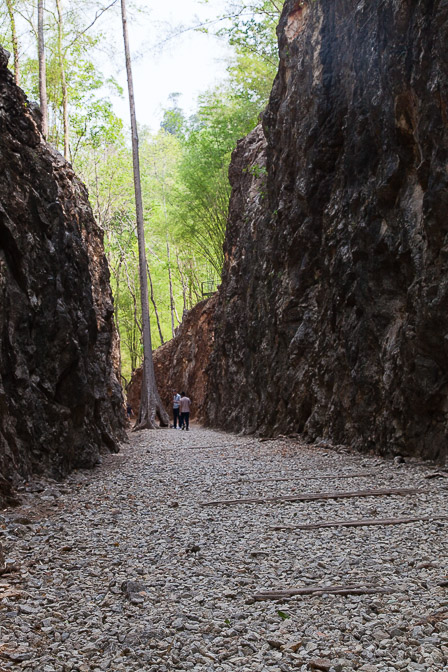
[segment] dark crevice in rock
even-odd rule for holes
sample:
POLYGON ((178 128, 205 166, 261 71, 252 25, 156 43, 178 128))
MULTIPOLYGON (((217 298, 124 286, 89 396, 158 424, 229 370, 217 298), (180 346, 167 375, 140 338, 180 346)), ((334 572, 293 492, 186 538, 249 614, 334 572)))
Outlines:
POLYGON ((3 224, 2 220, 4 213, 0 212, 0 251, 4 257, 4 261, 9 268, 10 272, 20 289, 24 292, 26 291, 26 279, 21 269, 21 255, 19 250, 16 245, 15 241, 8 228, 3 224))

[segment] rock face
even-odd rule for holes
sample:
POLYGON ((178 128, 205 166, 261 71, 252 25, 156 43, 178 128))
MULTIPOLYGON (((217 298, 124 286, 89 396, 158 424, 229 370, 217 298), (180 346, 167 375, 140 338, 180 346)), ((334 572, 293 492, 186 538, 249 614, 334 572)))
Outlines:
MULTIPOLYGON (((207 368, 210 358, 214 340, 214 315, 216 304, 216 294, 208 299, 202 301, 186 314, 174 338, 155 350, 153 354, 157 386, 163 403, 172 421, 172 393, 175 388, 180 394, 183 390, 192 400, 191 417, 199 421, 204 421, 207 381, 207 368)), ((137 415, 139 407, 142 371, 140 367, 133 374, 132 379, 127 391, 127 399, 137 415)))
POLYGON ((225 249, 226 260, 216 317, 215 346, 211 362, 207 422, 218 427, 269 434, 297 430, 310 440, 323 437, 360 448, 443 459, 447 444, 448 396, 448 56, 448 2, 325 0, 297 2, 286 0, 278 31, 281 61, 263 124, 266 144, 259 128, 238 145, 230 172, 233 191, 225 249))
POLYGON ((101 233, 94 221, 85 189, 66 162, 44 142, 38 127, 39 119, 7 69, 7 53, 0 48, 0 471, 0 500, 5 501, 16 480, 37 472, 59 477, 76 467, 89 467, 97 463, 102 449, 118 450, 118 441, 124 438, 124 414, 121 390, 114 365, 119 362, 107 263, 104 256, 101 233))

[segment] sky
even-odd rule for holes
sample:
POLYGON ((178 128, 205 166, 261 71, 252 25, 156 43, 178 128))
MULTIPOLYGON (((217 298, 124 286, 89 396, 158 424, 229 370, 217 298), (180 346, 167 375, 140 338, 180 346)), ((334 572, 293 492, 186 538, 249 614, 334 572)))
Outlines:
MULTIPOLYGON (((138 123, 149 127, 155 131, 159 128, 164 108, 169 106, 168 97, 170 93, 180 93, 179 104, 187 114, 194 112, 198 95, 223 79, 226 71, 225 57, 229 52, 223 40, 187 29, 204 21, 213 21, 225 8, 224 0, 211 0, 206 4, 196 0, 139 0, 139 5, 147 10, 141 14, 130 8, 128 25, 130 37, 136 107, 138 123)), ((114 32, 118 33, 115 53, 104 65, 118 81, 127 95, 125 68, 121 35, 115 25, 114 32)), ((129 117, 127 97, 113 97, 114 110, 127 124, 129 117)))
MULTIPOLYGON (((134 85, 138 123, 149 127, 154 131, 158 130, 163 113, 163 108, 169 105, 168 97, 170 93, 180 93, 179 104, 187 115, 195 112, 198 95, 222 80, 227 72, 225 59, 229 54, 229 48, 223 39, 197 32, 192 28, 204 22, 211 22, 217 27, 216 18, 225 11, 227 0, 130 0, 126 0, 128 9, 128 25, 132 56, 134 85)), ((102 73, 115 78, 125 91, 121 98, 108 91, 106 96, 111 97, 116 112, 127 124, 129 116, 120 6, 120 0, 97 0, 86 5, 89 9, 84 16, 84 25, 90 25, 99 8, 114 5, 103 13, 89 32, 92 36, 98 31, 107 35, 108 40, 100 40, 93 57, 102 73)), ((34 53, 35 44, 27 22, 19 17, 18 21, 20 42, 24 52, 34 53)), ((76 0, 63 0, 63 8, 69 9, 71 4, 81 6, 76 0)), ((29 16, 35 18, 34 3, 28 12, 29 16)), ((47 8, 53 6, 47 3, 47 8)))

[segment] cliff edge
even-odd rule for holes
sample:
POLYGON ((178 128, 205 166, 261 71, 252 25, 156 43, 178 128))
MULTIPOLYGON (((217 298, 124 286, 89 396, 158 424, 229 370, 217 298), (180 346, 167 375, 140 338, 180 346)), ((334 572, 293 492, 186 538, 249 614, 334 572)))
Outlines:
POLYGON ((117 379, 119 359, 108 270, 102 243, 102 235, 94 220, 85 188, 75 175, 69 164, 46 144, 39 130, 39 116, 15 83, 7 67, 8 54, 0 46, 0 502, 11 501, 13 486, 33 473, 45 473, 59 478, 75 467, 90 467, 97 463, 102 450, 118 450, 119 441, 125 438, 125 422, 121 388, 117 379))
POLYGON ((280 66, 262 125, 237 146, 230 171, 233 189, 225 248, 226 259, 216 316, 215 342, 209 373, 207 423, 226 429, 258 433, 300 432, 311 441, 321 438, 390 454, 401 453, 443 460, 447 451, 448 393, 448 53, 448 4, 443 1, 417 3, 406 0, 319 2, 286 0, 279 27, 280 66))

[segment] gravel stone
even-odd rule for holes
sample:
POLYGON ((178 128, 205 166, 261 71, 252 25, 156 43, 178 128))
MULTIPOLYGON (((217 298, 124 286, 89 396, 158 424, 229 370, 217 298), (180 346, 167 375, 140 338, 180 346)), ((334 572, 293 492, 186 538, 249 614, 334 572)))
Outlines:
POLYGON ((121 454, 107 456, 95 471, 76 471, 61 485, 43 481, 26 489, 22 506, 1 512, 0 538, 7 563, 19 569, 0 578, 0 669, 23 669, 29 672, 152 672, 196 670, 202 672, 308 672, 312 669, 334 672, 441 672, 448 667, 448 595, 440 581, 447 577, 446 521, 423 521, 404 525, 303 530, 273 528, 344 519, 447 515, 445 479, 424 480, 430 468, 415 461, 399 463, 353 453, 343 447, 307 446, 288 439, 261 441, 254 437, 235 436, 192 426, 191 432, 146 431, 133 434, 121 454), (272 497, 307 492, 372 489, 384 487, 425 488, 426 494, 298 502, 241 503, 229 506, 201 506, 205 501, 256 496, 272 497), (315 585, 354 584, 393 588, 390 594, 358 595, 308 595, 273 601, 256 601, 253 596, 260 591, 315 585))

